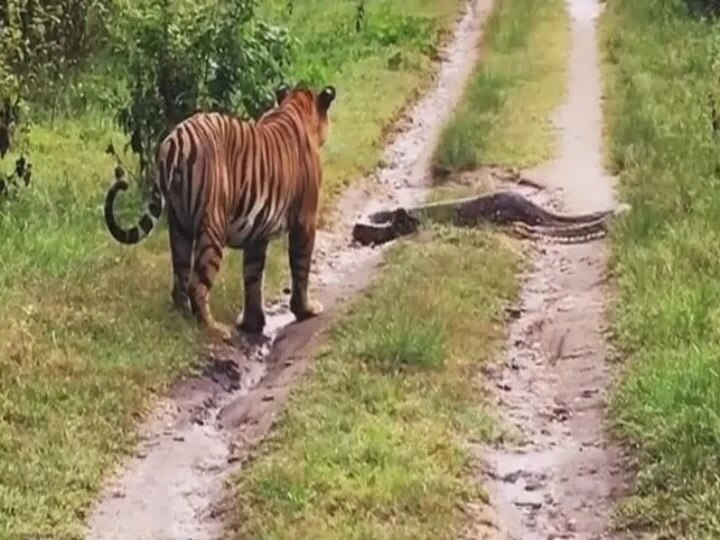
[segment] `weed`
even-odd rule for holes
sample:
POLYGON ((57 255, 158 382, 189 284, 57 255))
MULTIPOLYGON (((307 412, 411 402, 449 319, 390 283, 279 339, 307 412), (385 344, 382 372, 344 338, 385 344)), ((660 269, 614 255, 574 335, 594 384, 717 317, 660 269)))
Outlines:
MULTIPOLYGON (((356 340, 353 354, 364 361, 369 366, 385 370, 402 370, 410 368, 442 368, 447 352, 446 332, 442 318, 433 302, 426 302, 416 310, 396 310, 391 313, 368 310, 362 317, 355 317, 353 331, 365 337, 361 340, 356 340)), ((413 268, 406 268, 402 276, 395 284, 398 288, 403 287, 402 283, 411 278, 406 272, 411 272, 413 268)))

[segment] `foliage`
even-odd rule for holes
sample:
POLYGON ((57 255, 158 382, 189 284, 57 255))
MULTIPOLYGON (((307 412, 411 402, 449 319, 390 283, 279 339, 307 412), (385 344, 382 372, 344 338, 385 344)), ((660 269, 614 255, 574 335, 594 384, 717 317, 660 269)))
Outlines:
POLYGON ((63 2, 52 2, 33 0, 1 0, 0 5, 0 42, 4 45, 0 55, 0 95, 7 95, 8 84, 26 93, 53 92, 50 83, 63 80, 72 69, 82 64, 97 47, 103 44, 107 35, 106 22, 111 4, 111 0, 67 0, 63 2))
POLYGON ((32 172, 32 165, 26 160, 25 153, 27 141, 27 124, 21 123, 25 104, 17 94, 13 100, 7 95, 0 94, 0 165, 3 163, 3 159, 12 151, 17 155, 12 168, 8 173, 0 166, 0 199, 0 203, 13 197, 22 182, 25 187, 29 186, 32 172))
POLYGON ((717 16, 720 12, 720 0, 687 0, 687 4, 694 14, 704 16, 717 16))
POLYGON ((366 24, 365 1, 363 0, 359 0, 356 11, 355 18, 355 28, 358 33, 364 28, 366 24))
POLYGON ((20 184, 29 185, 32 167, 24 155, 27 149, 27 136, 29 129, 28 99, 52 95, 56 89, 55 84, 61 81, 85 60, 106 34, 103 22, 111 0, 68 0, 64 2, 45 2, 33 0, 0 0, 0 97, 0 161, 11 151, 18 154, 10 171, 0 170, 0 197, 6 199, 12 196, 20 184))
POLYGON ((8 173, 0 171, 0 203, 13 197, 22 184, 27 188, 30 183, 32 172, 32 165, 26 160, 24 156, 21 156, 15 160, 13 169, 8 173))
POLYGON ((130 136, 130 147, 140 160, 140 174, 144 177, 156 143, 165 132, 197 110, 210 110, 235 113, 240 116, 258 118, 273 102, 273 89, 282 79, 290 60, 293 41, 285 29, 255 20, 255 13, 258 0, 218 0, 214 2, 175 2, 171 0, 149 0, 143 3, 127 1, 122 7, 122 16, 114 30, 115 53, 127 66, 127 94, 121 97, 117 120, 122 130, 130 136))
MULTIPOLYGON (((354 18, 354 22, 356 31, 360 32, 365 26, 365 0, 358 0, 354 18)), ((294 0, 287 0, 286 8, 288 15, 292 15, 294 11, 294 0)))

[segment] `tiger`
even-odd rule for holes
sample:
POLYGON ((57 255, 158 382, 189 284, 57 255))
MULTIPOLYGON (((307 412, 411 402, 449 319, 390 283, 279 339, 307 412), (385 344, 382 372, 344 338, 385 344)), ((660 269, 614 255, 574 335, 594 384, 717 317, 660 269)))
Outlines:
POLYGON ((150 233, 166 208, 174 279, 171 295, 175 307, 194 316, 211 337, 227 341, 232 335, 230 327, 215 320, 209 306, 210 291, 221 264, 225 247, 243 251, 244 304, 239 329, 248 334, 261 334, 266 324, 262 292, 267 249, 270 240, 282 232, 288 233, 291 282, 290 309, 298 322, 323 313, 322 303, 308 296, 309 273, 315 241, 322 176, 321 149, 327 141, 330 127, 328 112, 336 96, 335 87, 327 86, 321 90, 281 85, 276 90, 276 105, 256 121, 244 121, 234 116, 213 112, 196 113, 176 125, 161 141, 155 153, 151 195, 145 212, 133 228, 123 229, 116 219, 114 206, 117 195, 129 187, 123 170, 118 167, 115 180, 107 192, 104 207, 105 223, 112 237, 121 244, 135 245, 150 233))

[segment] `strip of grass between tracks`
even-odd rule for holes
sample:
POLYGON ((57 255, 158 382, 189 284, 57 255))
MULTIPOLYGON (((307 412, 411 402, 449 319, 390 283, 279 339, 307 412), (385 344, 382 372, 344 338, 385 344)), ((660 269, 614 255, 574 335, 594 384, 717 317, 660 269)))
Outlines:
POLYGON ((464 98, 456 114, 446 127, 434 155, 433 165, 436 171, 445 173, 472 170, 483 164, 493 164, 520 168, 536 165, 550 158, 555 149, 556 140, 552 126, 551 114, 564 94, 569 42, 568 18, 562 0, 549 0, 543 3, 532 0, 505 0, 500 3, 487 28, 482 58, 465 92, 464 98))

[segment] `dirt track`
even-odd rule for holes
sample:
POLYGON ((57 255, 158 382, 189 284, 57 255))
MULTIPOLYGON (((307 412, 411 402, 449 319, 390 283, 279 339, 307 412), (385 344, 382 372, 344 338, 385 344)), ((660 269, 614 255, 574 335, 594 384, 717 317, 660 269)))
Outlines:
MULTIPOLYGON (((586 244, 570 246, 537 246, 530 271, 526 275, 517 319, 511 326, 505 362, 493 373, 495 396, 509 424, 516 427, 522 439, 518 445, 481 450, 487 466, 483 480, 490 491, 497 530, 488 535, 523 540, 558 538, 589 539, 620 538, 608 530, 613 502, 625 486, 621 452, 608 441, 604 432, 604 406, 610 371, 606 361, 608 350, 604 336, 606 303, 609 293, 606 282, 606 246, 604 240, 586 244)), ((566 212, 587 212, 614 206, 613 183, 603 170, 601 148, 602 117, 596 29, 600 6, 598 0, 567 0, 572 36, 567 95, 554 120, 561 137, 557 159, 527 174, 555 189, 552 196, 566 212)))
POLYGON ((466 11, 456 28, 454 39, 440 55, 442 59, 434 86, 412 109, 398 127, 399 132, 387 150, 384 161, 388 166, 378 171, 378 182, 373 186, 358 187, 348 191, 338 205, 334 229, 319 235, 313 284, 327 311, 322 317, 299 324, 288 325, 292 320, 285 304, 276 306, 275 314, 269 317, 270 341, 262 344, 238 344, 237 348, 219 347, 209 352, 211 363, 205 375, 180 382, 166 401, 161 404, 141 430, 143 442, 137 452, 108 484, 88 520, 88 538, 102 540, 122 539, 145 540, 200 540, 218 537, 222 530, 222 508, 224 481, 272 425, 276 414, 283 406, 294 381, 306 370, 319 334, 325 329, 346 297, 357 293, 365 287, 381 259, 382 250, 348 247, 352 224, 359 216, 387 204, 410 205, 423 196, 429 175, 429 160, 439 131, 457 103, 476 56, 483 23, 489 11, 491 0, 469 0, 466 11))

